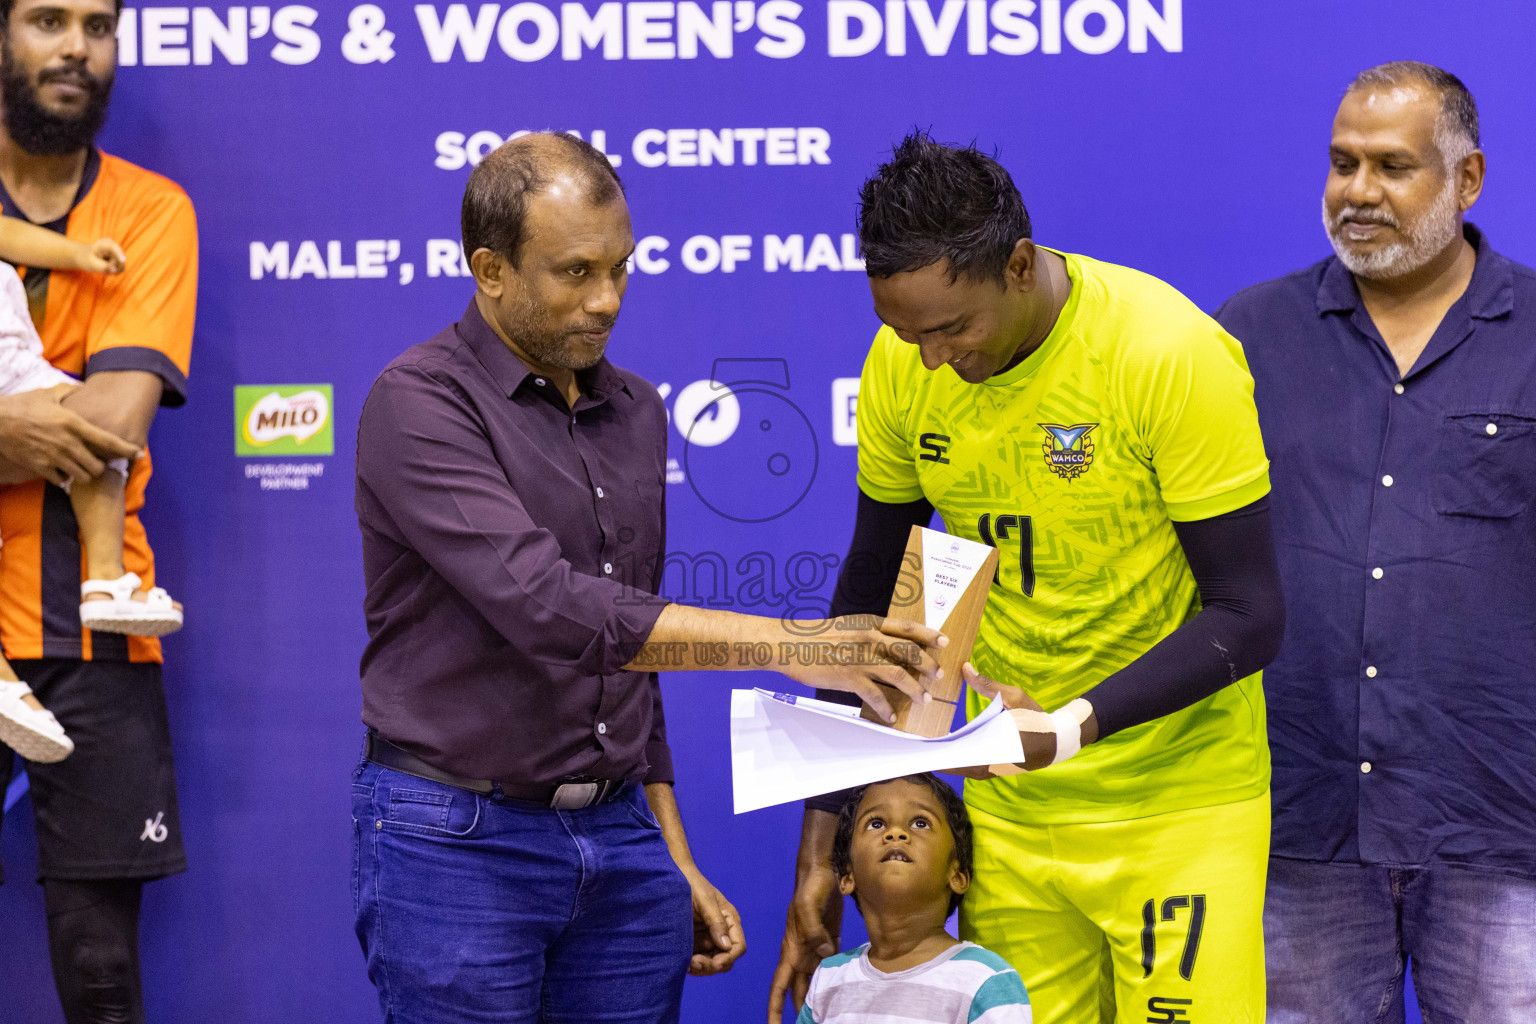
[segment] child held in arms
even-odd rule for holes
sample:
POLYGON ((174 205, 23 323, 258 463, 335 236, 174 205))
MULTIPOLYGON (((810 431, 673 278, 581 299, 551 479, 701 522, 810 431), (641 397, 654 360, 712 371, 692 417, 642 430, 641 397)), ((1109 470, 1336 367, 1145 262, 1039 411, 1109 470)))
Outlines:
POLYGON ((999 957, 974 943, 957 941, 944 927, 970 885, 972 866, 972 829, 965 806, 952 789, 935 775, 926 773, 873 784, 855 792, 842 809, 832 854, 842 893, 853 896, 868 929, 870 943, 825 959, 814 973, 797 1024, 850 1024, 894 1020, 940 1024, 1032 1024, 1032 1010, 1019 974, 999 957))
MULTIPOLYGON (((97 479, 74 484, 68 492, 84 543, 89 578, 82 586, 81 625, 91 630, 143 636, 160 636, 182 627, 183 609, 161 588, 142 589, 140 577, 124 569, 125 483, 130 468, 125 460, 117 460, 97 479)), ((50 388, 66 394, 81 383, 51 365, 43 355, 43 345, 29 313, 27 292, 13 264, 69 271, 120 274, 127 263, 122 248, 113 239, 101 239, 89 245, 17 218, 0 215, 0 367, 0 396, 50 388)), ((74 750, 73 742, 0 653, 0 741, 28 760, 46 763, 60 761, 74 750)))

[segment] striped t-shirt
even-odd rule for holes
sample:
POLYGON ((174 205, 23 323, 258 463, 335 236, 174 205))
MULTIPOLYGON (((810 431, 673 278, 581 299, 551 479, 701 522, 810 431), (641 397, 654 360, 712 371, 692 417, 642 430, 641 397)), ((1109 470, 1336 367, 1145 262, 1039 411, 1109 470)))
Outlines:
POLYGON ((797 1024, 1017 1024, 1032 1024, 1032 1009, 1020 975, 999 956, 971 942, 958 942, 930 961, 899 972, 883 973, 869 964, 868 945, 824 959, 813 976, 797 1024))

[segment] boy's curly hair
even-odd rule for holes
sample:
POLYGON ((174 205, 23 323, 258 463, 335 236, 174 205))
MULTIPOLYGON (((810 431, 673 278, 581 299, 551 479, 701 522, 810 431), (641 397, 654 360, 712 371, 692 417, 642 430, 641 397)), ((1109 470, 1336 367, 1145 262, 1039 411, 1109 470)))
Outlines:
MULTIPOLYGON (((973 877, 973 832, 967 809, 959 796, 948 784, 929 772, 874 783, 853 790, 841 808, 832 853, 832 866, 839 879, 851 873, 851 845, 859 804, 870 787, 896 781, 904 781, 927 787, 938 798, 954 842, 954 854, 960 870, 968 878, 973 877)), ((957 911, 962 899, 962 894, 951 892, 949 913, 957 911)), ((854 898, 857 905, 859 895, 855 891, 854 898)))

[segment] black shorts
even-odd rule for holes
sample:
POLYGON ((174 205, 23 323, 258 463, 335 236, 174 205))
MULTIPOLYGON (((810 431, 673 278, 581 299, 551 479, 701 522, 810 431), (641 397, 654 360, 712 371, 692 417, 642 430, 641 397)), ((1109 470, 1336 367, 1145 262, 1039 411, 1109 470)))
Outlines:
MULTIPOLYGON (((39 849, 39 880, 152 879, 186 870, 180 826, 161 665, 111 661, 89 662, 71 659, 11 661, 16 673, 56 717, 75 743, 75 752, 57 764, 26 763, 39 849)), ((0 782, 9 781, 16 759, 0 746, 0 782)))

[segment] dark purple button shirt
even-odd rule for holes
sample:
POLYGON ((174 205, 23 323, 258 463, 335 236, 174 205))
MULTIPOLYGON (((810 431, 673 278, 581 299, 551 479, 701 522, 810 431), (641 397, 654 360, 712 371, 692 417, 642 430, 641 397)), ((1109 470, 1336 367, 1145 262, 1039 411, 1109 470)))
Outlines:
POLYGON ((1478 251, 1469 288, 1446 315, 1410 372, 1401 377, 1346 268, 1335 258, 1239 293, 1216 316, 1244 345, 1271 467, 1271 516, 1289 614, 1282 652, 1264 673, 1274 774, 1272 852, 1295 859, 1401 865, 1452 863, 1536 876, 1536 273, 1499 255, 1470 224, 1465 235, 1478 251))
POLYGON ((495 334, 472 301, 460 322, 396 358, 377 378, 360 416, 357 450, 356 506, 363 543, 368 643, 361 662, 363 721, 380 735, 447 773, 524 785, 550 783, 575 774, 661 783, 674 780, 656 675, 623 670, 665 606, 656 594, 664 540, 665 408, 653 386, 604 360, 578 376, 582 395, 572 410, 553 384, 534 375, 495 334))

